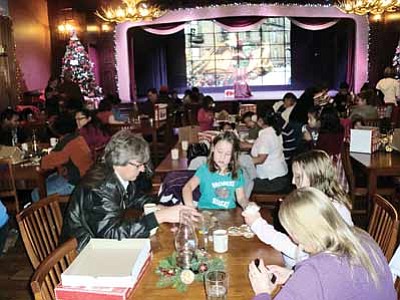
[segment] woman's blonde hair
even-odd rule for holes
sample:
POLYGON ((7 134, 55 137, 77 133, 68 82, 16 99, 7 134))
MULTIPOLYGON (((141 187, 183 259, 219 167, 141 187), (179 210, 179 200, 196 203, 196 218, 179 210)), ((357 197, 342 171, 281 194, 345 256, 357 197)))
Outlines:
POLYGON ((312 150, 296 156, 293 160, 293 165, 297 164, 301 170, 305 173, 310 182, 310 186, 316 188, 324 193, 329 197, 346 206, 350 211, 352 206, 350 199, 343 190, 338 182, 335 168, 332 161, 326 152, 321 150, 312 150))
POLYGON ((376 286, 378 286, 378 272, 375 268, 367 252, 361 243, 361 240, 370 240, 366 243, 370 248, 377 265, 383 269, 383 265, 377 254, 379 248, 365 232, 355 227, 348 226, 326 195, 318 189, 311 187, 296 189, 284 199, 280 207, 279 214, 279 218, 283 226, 291 236, 297 241, 299 245, 306 246, 307 249, 312 249, 311 254, 316 254, 322 252, 348 258, 350 266, 363 266, 376 286))

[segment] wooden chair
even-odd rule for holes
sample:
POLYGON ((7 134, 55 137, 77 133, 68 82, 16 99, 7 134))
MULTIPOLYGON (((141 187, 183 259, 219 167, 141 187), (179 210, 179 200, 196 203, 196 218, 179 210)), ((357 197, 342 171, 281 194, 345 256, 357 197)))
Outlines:
POLYGON ((368 119, 370 120, 366 120, 364 121, 365 125, 365 126, 374 127, 378 127, 379 129, 381 122, 381 120, 379 119, 368 119))
POLYGON ((4 198, 13 197, 15 202, 15 209, 16 213, 19 213, 19 202, 16 188, 15 184, 15 180, 14 176, 12 163, 11 159, 0 159, 0 198, 4 198))
POLYGON ((397 293, 397 299, 400 300, 400 278, 398 277, 397 276, 394 284, 395 289, 397 293))
MULTIPOLYGON (((368 187, 361 187, 356 185, 356 178, 354 174, 353 168, 350 156, 349 146, 346 142, 343 146, 341 158, 345 172, 346 177, 348 181, 349 187, 349 194, 353 205, 352 212, 353 215, 360 215, 367 216, 369 211, 368 194, 368 187)), ((395 188, 378 188, 377 193, 386 197, 392 198, 396 192, 395 188)))
POLYGON ((31 283, 31 288, 34 295, 35 300, 51 300, 55 299, 54 289, 61 281, 61 273, 67 269, 67 268, 77 256, 77 239, 70 239, 52 252, 39 266, 36 270, 32 278, 31 283))
POLYGON ((36 269, 39 265, 52 251, 56 249, 59 243, 59 239, 61 232, 63 220, 60 207, 60 203, 64 203, 68 201, 68 197, 60 196, 56 194, 42 199, 26 208, 16 216, 22 239, 26 250, 34 269, 36 269))
POLYGON ((392 257, 396 247, 399 224, 398 214, 396 210, 392 204, 381 196, 376 194, 373 200, 374 204, 372 213, 370 221, 368 228, 368 232, 375 240, 381 248, 384 254, 389 262, 392 257))

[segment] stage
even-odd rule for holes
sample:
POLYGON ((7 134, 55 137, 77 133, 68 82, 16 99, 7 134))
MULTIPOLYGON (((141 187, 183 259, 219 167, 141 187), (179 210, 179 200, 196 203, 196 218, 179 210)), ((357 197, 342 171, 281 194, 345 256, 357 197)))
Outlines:
MULTIPOLYGON (((282 100, 284 95, 288 92, 294 93, 298 99, 303 92, 302 90, 281 90, 279 91, 258 91, 252 92, 252 96, 248 98, 244 98, 226 97, 224 93, 204 93, 204 95, 208 95, 212 97, 213 98, 215 102, 243 102, 266 101, 274 101, 282 100)), ((184 95, 180 95, 181 98, 184 95)))
MULTIPOLYGON (((336 90, 341 82, 347 81, 357 93, 367 79, 368 59, 368 19, 362 16, 344 14, 334 7, 321 7, 256 4, 193 8, 171 11, 151 23, 145 22, 126 22, 118 24, 115 30, 116 64, 118 80, 118 93, 123 102, 128 102, 138 96, 145 96, 147 88, 167 85, 172 89, 183 89, 188 86, 198 86, 201 91, 202 82, 215 87, 231 85, 231 81, 225 84, 218 81, 229 73, 228 61, 232 61, 235 56, 230 52, 233 36, 238 36, 237 46, 240 41, 240 35, 247 31, 254 45, 270 45, 270 47, 257 47, 241 49, 241 59, 250 76, 262 86, 269 72, 281 73, 279 68, 284 68, 285 82, 273 83, 277 86, 290 82, 301 89, 312 86, 323 84, 336 90), (232 21, 228 30, 224 27, 223 31, 219 31, 213 27, 208 28, 205 23, 198 31, 199 22, 210 20, 221 23, 226 17, 233 17, 250 22, 254 17, 267 18, 262 25, 252 22, 250 27, 243 30, 232 21), (258 44, 258 35, 251 34, 257 27, 265 33, 262 38, 269 36, 269 26, 276 21, 280 24, 280 34, 276 33, 273 38, 267 38, 265 43, 258 44), (325 18, 326 22, 314 22, 308 18, 325 18), (278 21, 290 15, 290 23, 278 21), (196 32, 192 37, 188 30, 194 28, 196 32), (206 35, 200 29, 204 27, 208 30, 206 35), (273 40, 279 36, 283 38, 280 42, 273 40), (270 50, 270 56, 262 56, 270 50), (313 41, 310 45, 304 41, 313 41), (183 24, 176 24, 178 19, 183 24), (258 61, 263 61, 260 68, 258 61)), ((218 103, 252 101, 281 99, 285 92, 255 92, 251 99, 231 99, 224 97, 223 93, 212 95, 218 103)))
MULTIPOLYGON (((270 101, 275 102, 283 99, 284 95, 289 92, 293 93, 298 99, 303 92, 302 90, 290 90, 268 91, 258 91, 252 92, 252 96, 248 98, 244 98, 226 97, 224 93, 211 93, 203 92, 200 87, 200 91, 206 96, 211 96, 215 102, 249 102, 266 101, 270 101)), ((142 97, 137 100, 141 102, 145 101, 148 98, 142 97)), ((179 98, 183 100, 184 94, 179 94, 179 98)), ((126 103, 131 103, 130 101, 126 103)))

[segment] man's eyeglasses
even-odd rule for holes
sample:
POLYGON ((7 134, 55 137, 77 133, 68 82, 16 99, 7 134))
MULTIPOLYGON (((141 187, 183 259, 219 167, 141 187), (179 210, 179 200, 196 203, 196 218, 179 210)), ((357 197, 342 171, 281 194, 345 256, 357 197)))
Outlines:
POLYGON ((147 166, 147 161, 146 163, 142 163, 128 162, 128 164, 137 168, 138 168, 138 169, 142 167, 146 168, 147 166))

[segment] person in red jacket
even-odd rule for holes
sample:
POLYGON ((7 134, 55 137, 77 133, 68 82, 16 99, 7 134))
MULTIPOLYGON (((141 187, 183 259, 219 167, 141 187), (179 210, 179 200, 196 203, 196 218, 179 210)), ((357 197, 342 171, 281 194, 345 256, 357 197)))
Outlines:
MULTIPOLYGON (((83 175, 89 170, 93 163, 91 152, 85 140, 76 130, 76 123, 74 118, 69 115, 64 115, 56 119, 51 128, 55 134, 59 137, 59 141, 52 151, 41 159, 41 170, 45 171, 57 169, 57 172, 51 174, 46 180, 47 195, 49 195, 57 193, 61 195, 67 195, 71 194, 75 186, 83 175)), ((32 200, 35 201, 39 200, 38 191, 35 189, 32 193, 32 200)))

